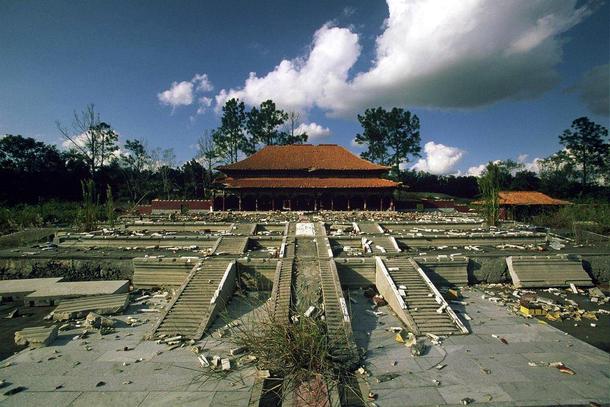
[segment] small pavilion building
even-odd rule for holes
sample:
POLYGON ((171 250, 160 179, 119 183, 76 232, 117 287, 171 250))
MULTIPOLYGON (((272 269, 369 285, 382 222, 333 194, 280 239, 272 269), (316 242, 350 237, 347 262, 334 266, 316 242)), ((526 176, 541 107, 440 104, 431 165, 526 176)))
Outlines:
POLYGON ((225 175, 215 181, 222 186, 222 195, 214 198, 214 209, 219 210, 315 210, 395 210, 393 193, 400 183, 382 178, 389 171, 389 167, 372 163, 357 156, 341 146, 333 144, 298 144, 283 146, 267 146, 254 154, 238 162, 217 168, 225 175))
POLYGON ((517 220, 525 220, 543 211, 556 209, 563 206, 572 204, 568 201, 552 198, 545 194, 535 191, 500 191, 498 194, 499 199, 500 219, 517 220))
MULTIPOLYGON (((500 191, 498 194, 499 218, 505 220, 527 220, 533 216, 545 211, 554 210, 566 205, 571 205, 571 202, 550 197, 548 195, 535 191, 500 191)), ((472 203, 475 205, 483 205, 485 201, 479 200, 472 203)))

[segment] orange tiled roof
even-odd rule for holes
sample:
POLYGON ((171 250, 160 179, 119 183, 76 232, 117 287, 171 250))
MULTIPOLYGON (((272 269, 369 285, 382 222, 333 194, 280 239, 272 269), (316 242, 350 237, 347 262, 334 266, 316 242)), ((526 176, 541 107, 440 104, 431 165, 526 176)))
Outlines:
POLYGON ((372 163, 357 156, 342 146, 331 144, 312 145, 308 143, 282 146, 267 146, 241 161, 217 168, 221 171, 226 170, 388 170, 388 167, 372 163))
POLYGON ((510 205, 566 205, 571 203, 569 201, 561 200, 552 198, 540 192, 534 191, 501 191, 499 194, 499 204, 510 205))
POLYGON ((323 188, 393 188, 398 187, 399 183, 385 179, 377 178, 265 178, 232 178, 228 177, 224 181, 228 188, 323 188))
MULTIPOLYGON (((562 200, 552 198, 540 192, 534 191, 502 191, 498 193, 499 197, 499 204, 502 205, 565 205, 572 204, 568 201, 562 200)), ((472 203, 474 204, 481 204, 484 202, 480 200, 472 203)))

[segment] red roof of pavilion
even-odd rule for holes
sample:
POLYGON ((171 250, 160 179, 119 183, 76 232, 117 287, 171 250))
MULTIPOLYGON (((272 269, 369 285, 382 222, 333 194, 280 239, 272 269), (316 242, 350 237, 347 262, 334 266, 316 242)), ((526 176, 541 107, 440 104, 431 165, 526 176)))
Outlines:
POLYGON ((228 188, 395 188, 400 184, 390 180, 378 178, 283 178, 270 178, 266 177, 248 178, 235 178, 227 177, 222 182, 226 184, 228 188))
POLYGON ((502 191, 498 193, 500 205, 566 205, 571 203, 568 201, 556 199, 537 191, 502 191))
POLYGON ((372 163, 357 156, 342 146, 334 144, 322 144, 318 145, 304 144, 297 144, 293 145, 279 146, 273 145, 267 146, 245 159, 235 163, 219 167, 219 171, 230 170, 388 170, 388 167, 372 163))
MULTIPOLYGON (((513 205, 517 206, 536 205, 568 205, 572 202, 556 199, 537 191, 501 191, 498 193, 499 201, 499 205, 513 205)), ((476 205, 480 205, 484 203, 481 199, 472 203, 476 205)))

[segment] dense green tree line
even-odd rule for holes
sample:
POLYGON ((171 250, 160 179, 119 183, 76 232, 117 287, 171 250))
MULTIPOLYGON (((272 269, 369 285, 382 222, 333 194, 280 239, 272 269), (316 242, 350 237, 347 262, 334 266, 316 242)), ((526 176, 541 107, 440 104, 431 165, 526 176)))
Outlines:
MULTIPOLYGON (((154 198, 197 199, 208 197, 215 177, 215 167, 220 164, 234 162, 266 145, 302 143, 308 140, 307 134, 297 132, 300 123, 297 113, 281 111, 270 99, 247 111, 243 102, 233 98, 226 102, 218 128, 206 130, 198 142, 198 150, 194 157, 178 166, 172 149, 149 148, 143 140, 127 140, 120 146, 117 133, 108 122, 102 121, 91 105, 75 115, 70 127, 57 124, 68 148, 62 152, 55 146, 22 135, 3 135, 0 140, 0 202, 10 205, 25 203, 37 204, 51 200, 66 201, 82 201, 82 181, 93 180, 93 195, 102 202, 111 197, 119 204, 146 202, 154 198)), ((570 128, 560 135, 561 151, 539 162, 540 170, 537 174, 510 160, 496 162, 499 190, 539 190, 555 197, 591 196, 608 199, 610 179, 610 152, 607 129, 583 117, 575 120, 570 128)), ((408 190, 418 192, 436 192, 464 198, 473 198, 481 194, 481 189, 476 177, 453 175, 441 176, 401 169, 412 158, 420 154, 420 124, 418 116, 399 108, 388 110, 379 107, 366 110, 358 119, 364 130, 356 136, 356 142, 364 146, 363 158, 392 167, 391 176, 408 186, 408 190)))

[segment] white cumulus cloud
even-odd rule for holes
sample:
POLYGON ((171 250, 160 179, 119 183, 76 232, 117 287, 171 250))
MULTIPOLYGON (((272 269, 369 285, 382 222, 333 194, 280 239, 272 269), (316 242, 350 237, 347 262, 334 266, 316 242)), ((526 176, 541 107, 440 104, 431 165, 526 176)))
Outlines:
POLYGON ((295 134, 299 134, 306 133, 309 141, 330 136, 331 132, 329 128, 321 126, 321 125, 314 122, 307 124, 303 123, 298 126, 295 130, 295 134))
POLYGON ((520 154, 517 158, 517 162, 523 165, 523 170, 525 170, 533 172, 537 174, 540 172, 541 168, 540 163, 542 159, 538 157, 535 158, 530 161, 528 161, 529 155, 527 154, 520 154))
POLYGON ((193 101, 193 84, 188 81, 184 81, 180 82, 173 82, 169 89, 162 92, 157 95, 160 102, 165 105, 168 105, 174 108, 181 106, 191 105, 193 101))
POLYGON ((482 174, 485 169, 487 165, 488 164, 480 164, 480 165, 469 167, 465 174, 468 176, 473 176, 478 177, 482 174))
POLYGON ((562 59, 562 41, 558 36, 578 23, 591 12, 588 4, 577 7, 578 0, 516 0, 512 1, 480 0, 445 1, 433 0, 387 0, 389 14, 384 23, 383 31, 376 39, 375 58, 368 70, 356 73, 350 78, 348 74, 360 56, 359 36, 350 29, 325 25, 315 32, 308 55, 280 62, 271 72, 261 75, 252 72, 240 88, 221 90, 215 98, 220 108, 228 98, 238 97, 250 105, 255 105, 272 98, 282 109, 301 110, 319 107, 331 115, 351 116, 369 106, 419 106, 449 108, 464 108, 481 106, 505 99, 531 98, 539 95, 557 83, 558 75, 554 68, 562 59))
POLYGON ((214 89, 213 85, 209 79, 207 74, 196 74, 192 80, 191 81, 196 87, 197 92, 198 91, 205 92, 209 92, 213 90, 214 89))
POLYGON ((297 58, 290 60, 283 60, 276 66, 274 70, 260 77, 252 71, 241 89, 224 89, 216 96, 217 108, 221 108, 229 98, 238 98, 250 105, 257 105, 266 100, 271 99, 283 109, 299 111, 307 110, 317 105, 332 104, 337 94, 343 89, 348 78, 348 72, 355 62, 360 54, 360 47, 358 41, 358 35, 345 28, 333 27, 325 23, 314 35, 310 53, 306 58, 297 58))
POLYGON ((464 151, 456 147, 448 146, 430 141, 424 145, 424 157, 418 160, 410 169, 427 172, 432 174, 441 175, 451 173, 462 158, 464 154, 464 151))
POLYGON ((212 105, 212 99, 208 97, 202 96, 204 97, 199 98, 199 108, 198 106, 197 114, 202 114, 206 112, 208 108, 212 105))
MULTIPOLYGON (((516 162, 522 165, 522 168, 512 170, 511 172, 513 176, 519 171, 527 170, 538 174, 541 169, 541 163, 542 159, 538 157, 529 160, 529 154, 519 154, 517 157, 516 162)), ((479 177, 487 167, 488 162, 477 165, 469 167, 464 175, 470 176, 474 176, 479 177)), ((498 164, 502 162, 502 160, 495 159, 497 160, 492 160, 493 163, 498 164)))
MULTIPOLYGON (((208 78, 207 74, 197 74, 189 81, 173 82, 169 89, 157 94, 159 102, 164 105, 170 106, 174 109, 181 106, 187 106, 192 105, 196 98, 196 93, 203 93, 212 91, 214 88, 212 84, 208 78)), ((203 106, 203 110, 211 105, 211 98, 203 97, 198 99, 200 106, 198 112, 203 106)))

